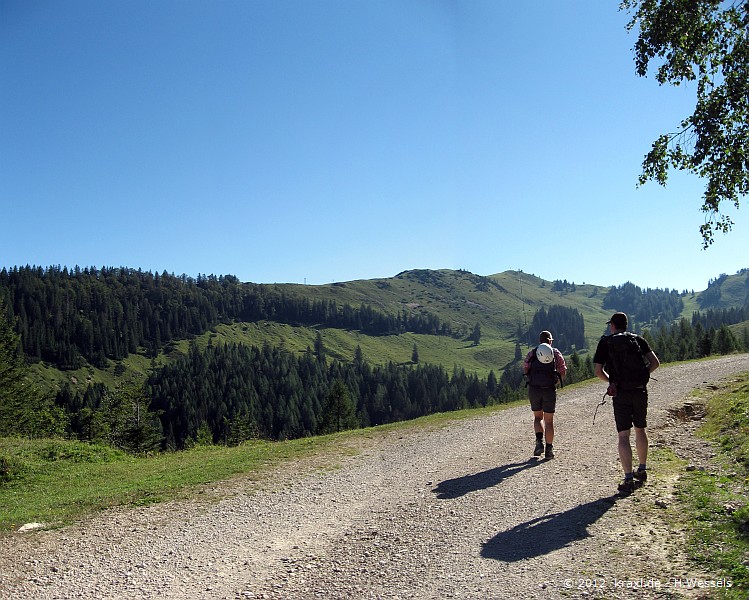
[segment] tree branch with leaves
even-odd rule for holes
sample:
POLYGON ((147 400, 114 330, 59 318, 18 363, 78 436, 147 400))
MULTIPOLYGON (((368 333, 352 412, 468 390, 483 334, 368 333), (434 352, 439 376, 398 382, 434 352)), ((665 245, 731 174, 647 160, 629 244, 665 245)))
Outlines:
POLYGON ((654 180, 665 187, 670 169, 692 172, 707 181, 701 209, 705 214, 705 222, 700 228, 704 249, 714 242, 714 232, 729 233, 734 223, 724 210, 727 202, 739 208, 740 200, 749 193, 749 0, 724 1, 718 0, 623 0, 619 7, 632 15, 626 29, 640 31, 634 49, 637 75, 644 77, 651 68, 655 68, 655 78, 660 84, 678 86, 686 82, 696 82, 696 103, 694 113, 682 120, 677 131, 660 135, 644 158, 639 184, 654 180))

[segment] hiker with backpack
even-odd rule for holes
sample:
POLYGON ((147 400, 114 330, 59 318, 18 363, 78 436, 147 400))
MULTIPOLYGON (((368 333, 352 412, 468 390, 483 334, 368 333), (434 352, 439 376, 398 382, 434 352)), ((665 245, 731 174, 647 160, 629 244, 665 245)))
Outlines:
POLYGON ((624 312, 616 312, 607 323, 610 327, 610 335, 601 337, 593 359, 596 377, 609 384, 606 394, 612 396, 615 423, 618 435, 618 453, 624 473, 624 481, 617 486, 620 493, 629 494, 635 490, 635 481, 641 484, 647 480, 647 462, 649 443, 646 431, 648 400, 647 384, 653 371, 659 367, 660 362, 644 337, 627 331, 628 319, 624 312), (635 446, 639 462, 638 471, 633 471, 633 457, 630 439, 633 425, 635 430, 635 446))
POLYGON ((528 353, 523 363, 523 367, 530 403, 534 418, 533 424, 536 440, 533 456, 540 457, 543 453, 546 459, 553 458, 554 425, 553 421, 557 399, 556 388, 557 382, 561 384, 566 374, 567 367, 564 358, 559 350, 552 347, 553 337, 549 331, 543 330, 539 336, 539 345, 528 353))

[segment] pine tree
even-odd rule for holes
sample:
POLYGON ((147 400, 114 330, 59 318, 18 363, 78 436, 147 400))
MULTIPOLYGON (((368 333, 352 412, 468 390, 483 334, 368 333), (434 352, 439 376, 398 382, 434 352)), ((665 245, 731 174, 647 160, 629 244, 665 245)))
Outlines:
POLYGON ((18 432, 18 427, 23 421, 23 406, 22 397, 24 393, 25 381, 25 367, 18 351, 19 345, 19 338, 15 333, 8 318, 4 304, 0 298, 0 435, 8 436, 18 432))
POLYGON ((477 322, 474 327, 471 335, 469 339, 472 341, 474 346, 479 345, 481 337, 481 331, 480 324, 477 322))
POLYGON ((359 424, 356 418, 355 408, 344 382, 339 377, 333 384, 324 407, 321 423, 320 432, 324 434, 329 433, 338 432, 349 429, 357 428, 359 424))
POLYGON ((64 432, 66 423, 63 411, 55 406, 49 399, 43 397, 37 388, 31 385, 27 377, 28 369, 20 352, 20 339, 13 329, 11 320, 2 298, 0 298, 0 436, 19 435, 37 437, 46 437, 60 435, 64 432))
POLYGON ((324 360, 325 356, 325 349, 321 332, 318 329, 316 336, 314 347, 315 354, 320 361, 324 360))
POLYGON ((737 349, 737 342, 731 330, 723 323, 718 331, 715 340, 715 348, 720 354, 724 355, 733 352, 737 349))
POLYGON ((160 448, 163 438, 162 426, 157 414, 150 411, 148 407, 149 402, 142 388, 133 384, 118 385, 114 390, 108 390, 104 397, 101 408, 102 418, 105 424, 104 433, 109 444, 134 454, 153 452, 160 448))

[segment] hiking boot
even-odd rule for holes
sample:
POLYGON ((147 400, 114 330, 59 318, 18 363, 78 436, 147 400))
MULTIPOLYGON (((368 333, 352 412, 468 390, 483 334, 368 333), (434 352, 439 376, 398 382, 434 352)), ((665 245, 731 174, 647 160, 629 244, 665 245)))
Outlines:
POLYGON ((647 480, 647 471, 643 469, 643 470, 634 471, 633 476, 640 484, 644 484, 647 480))
POLYGON ((634 479, 630 478, 629 479, 625 478, 623 482, 618 485, 618 490, 621 495, 629 495, 633 493, 635 488, 634 479))
POLYGON ((539 440, 537 440, 533 455, 537 457, 541 456, 544 452, 544 445, 543 441, 539 440))
POLYGON ((552 444, 548 444, 546 445, 545 454, 545 459, 550 459, 554 458, 554 453, 552 448, 552 444))

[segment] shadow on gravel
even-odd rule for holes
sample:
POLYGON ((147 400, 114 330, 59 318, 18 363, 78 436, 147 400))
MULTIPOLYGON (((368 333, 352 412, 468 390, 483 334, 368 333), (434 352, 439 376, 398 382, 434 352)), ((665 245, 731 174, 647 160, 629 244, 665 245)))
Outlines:
POLYGON ((492 487, 500 483, 505 479, 521 471, 539 465, 545 461, 533 458, 525 462, 506 465, 478 473, 444 481, 439 483, 433 491, 437 494, 437 498, 442 499, 453 499, 475 491, 492 487))
POLYGON ((547 554, 590 536, 588 528, 605 514, 615 503, 615 497, 605 497, 576 507, 566 511, 542 516, 514 527, 495 536, 485 544, 481 552, 481 557, 508 562, 518 561, 547 554))

